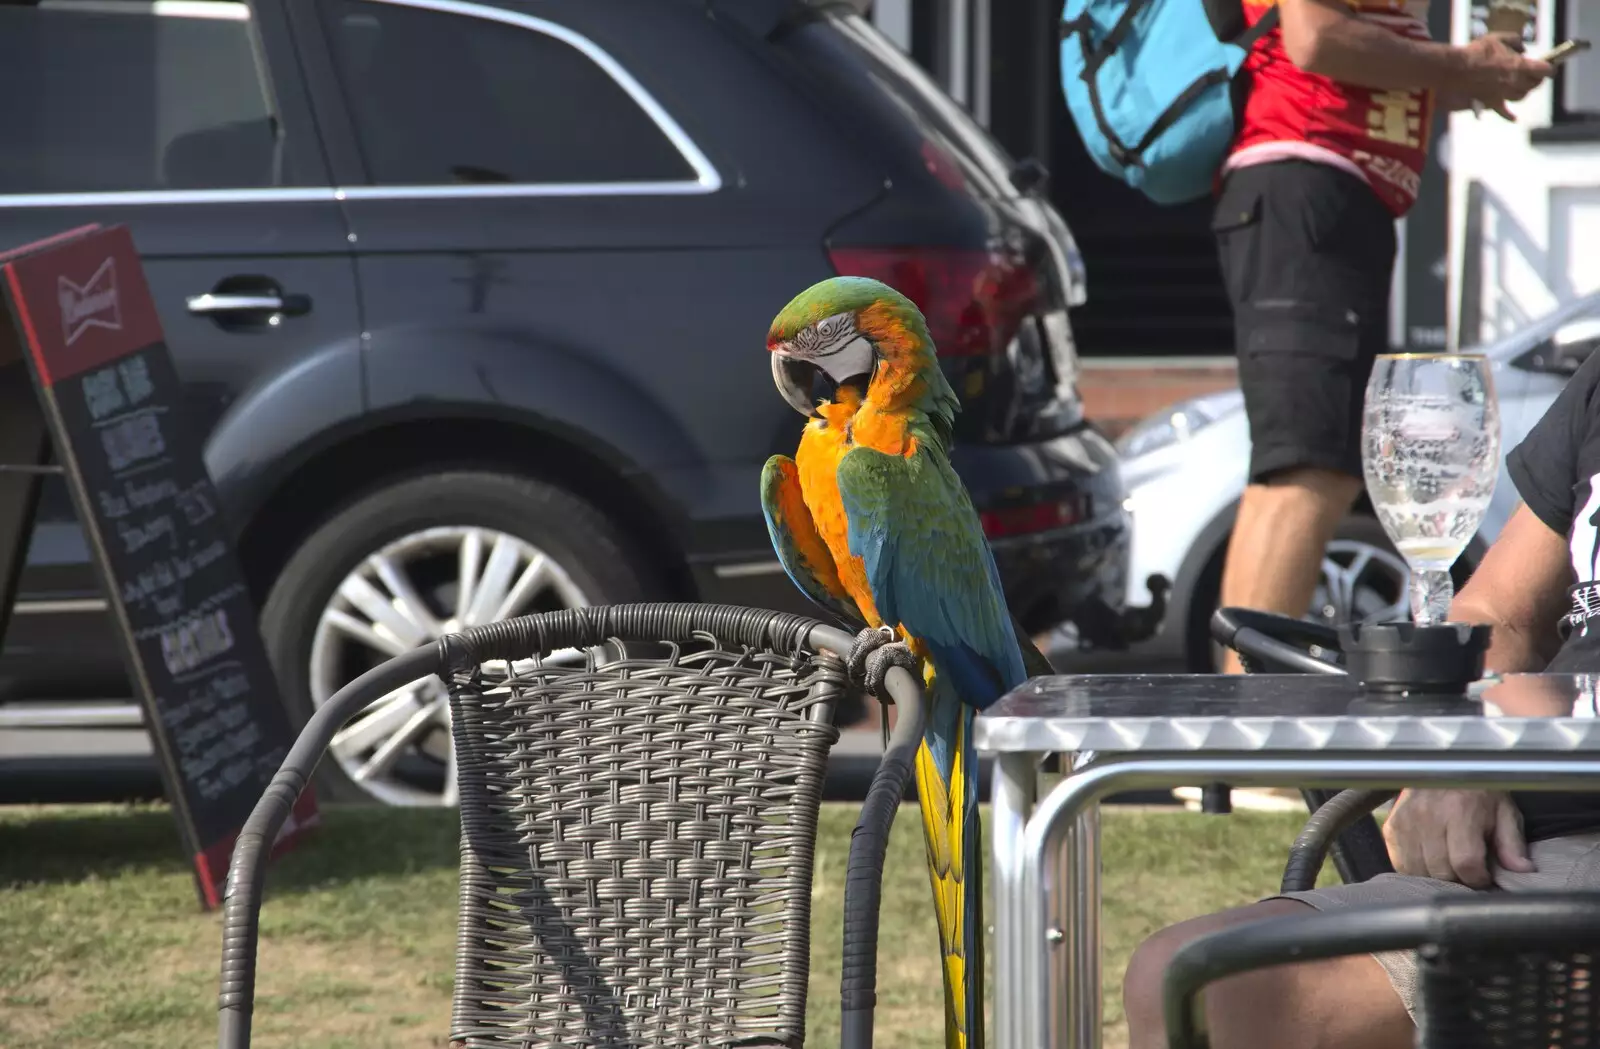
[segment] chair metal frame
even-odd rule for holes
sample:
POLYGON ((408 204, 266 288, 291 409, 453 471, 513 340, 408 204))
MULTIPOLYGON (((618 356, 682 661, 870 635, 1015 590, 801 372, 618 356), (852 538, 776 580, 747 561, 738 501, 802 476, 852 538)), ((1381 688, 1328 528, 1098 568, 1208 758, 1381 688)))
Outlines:
MULTIPOLYGON (((1600 892, 1539 892, 1437 897, 1428 901, 1369 906, 1275 918, 1202 936, 1179 950, 1170 964, 1163 992, 1169 1049, 1209 1049, 1199 994, 1205 985, 1227 976, 1277 965, 1365 953, 1410 950, 1418 951, 1418 1049, 1495 1049, 1524 1044, 1556 1047, 1600 1041, 1600 1017, 1595 968, 1600 961, 1600 892)), ((1371 813, 1398 793, 1391 790, 1302 791, 1313 813, 1291 849, 1280 892, 1311 889, 1330 850, 1345 881, 1351 884, 1391 870, 1383 837, 1371 813)), ((1214 638, 1239 652, 1249 672, 1344 674, 1338 634, 1329 627, 1243 609, 1219 609, 1211 622, 1214 638), (1297 645, 1315 648, 1333 658, 1324 660, 1297 645)))
MULTIPOLYGON (((1341 878, 1347 883, 1360 882, 1393 870, 1382 834, 1372 813, 1398 794, 1389 790, 1355 790, 1333 791, 1306 788, 1300 792, 1312 814, 1292 846, 1279 891, 1287 893, 1312 889, 1330 852, 1341 878)), ((1224 607, 1215 611, 1210 625, 1215 640, 1238 653, 1248 673, 1346 675, 1337 630, 1327 626, 1255 610, 1224 607), (1324 652, 1329 658, 1321 658, 1308 649, 1324 652)))
MULTIPOLYGON (((270 849, 338 730, 381 696, 413 682, 437 675, 451 688, 460 672, 494 661, 526 661, 564 648, 591 649, 613 643, 688 643, 713 639, 724 649, 736 646, 788 656, 811 653, 833 661, 840 672, 854 639, 847 631, 801 616, 729 606, 690 604, 642 604, 566 610, 504 621, 454 634, 386 661, 338 690, 308 721, 244 825, 233 852, 224 904, 219 1012, 220 1049, 244 1049, 250 1044, 260 912, 270 849)), ((889 832, 909 782, 927 714, 920 683, 906 670, 894 667, 886 678, 884 699, 897 707, 897 718, 852 834, 845 881, 841 999, 841 1044, 849 1049, 864 1049, 872 1045, 881 882, 889 832)), ((463 859, 468 852, 464 827, 463 859)), ((809 929, 795 931, 803 940, 809 929)))
POLYGON ((1539 1029, 1519 1038, 1517 1030, 1505 1031, 1505 1015, 1528 1007, 1515 999, 1515 979, 1544 983, 1561 963, 1551 955, 1578 956, 1582 965, 1592 967, 1600 957, 1600 893, 1568 891, 1443 896, 1420 902, 1390 903, 1272 918, 1205 934, 1179 948, 1170 962, 1163 984, 1163 1006, 1169 1049, 1209 1049, 1201 992, 1206 985, 1229 976, 1275 966, 1360 954, 1415 950, 1419 953, 1418 1049, 1467 1049, 1534 1044, 1564 1049, 1563 1040, 1551 1031, 1551 1021, 1571 1021, 1583 1031, 1583 1044, 1591 1044, 1600 1021, 1592 970, 1565 984, 1568 994, 1551 996, 1536 1007, 1566 1016, 1536 1015, 1539 1029), (1473 1004, 1492 1006, 1474 1011, 1473 1004))

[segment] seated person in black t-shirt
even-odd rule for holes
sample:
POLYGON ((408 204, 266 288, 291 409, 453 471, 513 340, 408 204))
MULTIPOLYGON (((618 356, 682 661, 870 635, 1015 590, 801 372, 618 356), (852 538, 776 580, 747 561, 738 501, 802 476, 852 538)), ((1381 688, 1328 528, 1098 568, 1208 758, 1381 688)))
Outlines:
MULTIPOLYGON (((1513 795, 1468 790, 1408 790, 1401 795, 1383 829, 1397 874, 1285 896, 1199 918, 1159 931, 1142 944, 1129 964, 1123 991, 1132 1049, 1157 1049, 1165 1044, 1160 985, 1169 959, 1179 945, 1209 931, 1271 916, 1411 899, 1450 891, 1600 888, 1600 795, 1531 792, 1513 795)), ((1508 469, 1522 502, 1452 606, 1452 620, 1493 624, 1487 667, 1501 673, 1536 671, 1600 674, 1600 353, 1588 358, 1531 433, 1509 456, 1508 469)), ((1206 996, 1211 1043, 1219 1049, 1411 1049, 1415 1035, 1413 1016, 1416 970, 1414 954, 1402 952, 1304 963, 1236 976, 1212 985, 1206 996)))

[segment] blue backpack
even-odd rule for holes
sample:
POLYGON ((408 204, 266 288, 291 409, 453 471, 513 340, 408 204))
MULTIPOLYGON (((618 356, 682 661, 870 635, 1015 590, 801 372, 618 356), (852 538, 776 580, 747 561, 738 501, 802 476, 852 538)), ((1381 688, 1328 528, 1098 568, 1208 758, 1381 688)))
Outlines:
POLYGON ((1234 91, 1237 74, 1254 43, 1278 24, 1276 7, 1247 29, 1239 0, 1066 0, 1061 25, 1061 74, 1065 100, 1089 154, 1102 170, 1123 180, 1159 204, 1179 204, 1207 196, 1236 132, 1236 109, 1243 97, 1234 91))

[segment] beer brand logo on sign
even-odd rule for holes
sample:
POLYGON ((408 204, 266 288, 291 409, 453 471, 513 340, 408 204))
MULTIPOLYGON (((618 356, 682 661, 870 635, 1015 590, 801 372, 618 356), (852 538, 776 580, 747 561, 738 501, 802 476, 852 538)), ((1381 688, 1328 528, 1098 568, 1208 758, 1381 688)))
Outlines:
POLYGON ((116 279, 115 260, 108 257, 85 283, 80 285, 65 276, 58 276, 57 294, 61 312, 65 345, 70 346, 89 329, 96 327, 118 332, 122 326, 116 279))

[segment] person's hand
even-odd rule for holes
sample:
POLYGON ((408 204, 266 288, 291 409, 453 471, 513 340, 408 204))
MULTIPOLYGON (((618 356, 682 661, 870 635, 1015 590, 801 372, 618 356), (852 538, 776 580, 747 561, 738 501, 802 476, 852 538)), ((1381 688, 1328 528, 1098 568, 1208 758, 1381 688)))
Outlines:
POLYGON ((1546 62, 1528 58, 1522 53, 1520 39, 1508 34, 1490 33, 1476 39, 1462 48, 1465 64, 1458 91, 1509 120, 1514 120, 1507 103, 1521 99, 1554 73, 1554 68, 1546 62))
POLYGON ((1492 887, 1488 861, 1491 849, 1498 866, 1510 871, 1525 873, 1534 871, 1523 834, 1521 815, 1506 793, 1464 790, 1406 790, 1400 795, 1382 829, 1392 864, 1398 873, 1451 881, 1482 890, 1492 887))

